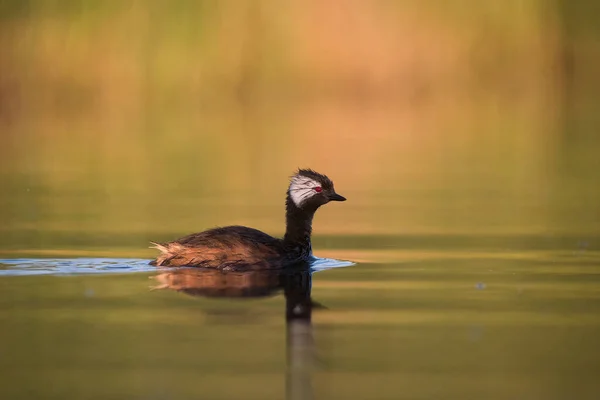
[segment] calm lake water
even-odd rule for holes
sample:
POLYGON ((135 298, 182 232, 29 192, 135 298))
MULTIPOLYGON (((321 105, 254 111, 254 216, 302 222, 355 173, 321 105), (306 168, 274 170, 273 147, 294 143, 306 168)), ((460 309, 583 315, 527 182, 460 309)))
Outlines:
POLYGON ((361 243, 357 238, 333 237, 328 252, 342 259, 364 260, 352 265, 325 259, 312 275, 312 300, 324 306, 313 308, 311 323, 302 320, 286 322, 286 290, 271 293, 274 285, 259 279, 252 284, 231 281, 213 293, 186 293, 181 289, 220 286, 188 276, 157 279, 161 273, 148 266, 146 259, 73 258, 53 259, 0 259, 0 343, 3 378, 2 398, 155 399, 455 399, 536 399, 597 398, 600 388, 596 373, 600 367, 600 255, 591 242, 581 242, 575 237, 512 237, 379 237, 378 245, 334 249, 338 243, 361 243), (225 293, 224 286, 266 297, 217 298, 225 293))
MULTIPOLYGON (((461 132, 459 124, 442 129, 408 124, 391 106, 356 114, 353 106, 338 104, 290 110, 276 119, 260 110, 236 110, 220 115, 205 115, 209 128, 196 136, 193 120, 164 119, 162 128, 150 127, 151 136, 121 136, 92 123, 89 131, 76 120, 66 124, 30 126, 29 120, 13 127, 2 161, 0 215, 0 398, 5 399, 424 399, 597 399, 600 392, 600 239, 597 137, 589 133, 545 132, 545 124, 520 126, 517 115, 502 115, 516 131, 508 136, 496 117, 480 117, 474 104, 464 108, 477 124, 461 132), (323 306, 312 309, 312 322, 286 323, 286 300, 281 291, 262 298, 207 298, 172 289, 155 290, 157 272, 146 264, 156 253, 146 248, 151 240, 164 241, 217 225, 244 224, 277 235, 283 232, 283 198, 289 174, 298 166, 310 166, 331 176, 347 203, 327 205, 316 214, 313 245, 316 256, 352 261, 354 265, 317 271, 312 277, 312 299, 323 306), (280 136, 270 128, 273 122, 300 132, 280 136), (172 126, 178 126, 178 141, 169 137, 172 126), (343 124, 329 136, 329 125, 343 124), (380 135, 375 141, 361 131, 380 135)), ((243 284, 254 280, 240 277, 233 286, 243 293, 243 284)), ((273 289, 271 277, 260 291, 273 289)), ((177 278, 193 284, 199 279, 177 278)))
MULTIPOLYGON (((288 111, 278 123, 293 128, 296 121, 316 121, 322 136, 280 136, 260 129, 274 121, 257 110, 203 117, 220 122, 202 135, 192 134, 194 123, 167 119, 152 143, 143 135, 125 140, 96 126, 71 138, 68 133, 80 125, 14 127, 9 142, 13 151, 3 154, 0 239, 0 398, 5 399, 435 399, 597 399, 600 392, 600 237, 597 138, 587 132, 573 134, 519 126, 515 134, 505 135, 496 118, 476 116, 476 106, 467 107, 477 125, 462 132, 456 125, 436 135, 421 125, 409 130, 391 107, 356 116, 352 106, 337 105, 288 111), (154 290, 157 272, 146 264, 156 253, 146 248, 150 240, 164 241, 217 225, 245 224, 278 236, 283 230, 283 194, 293 168, 308 165, 329 175, 348 202, 324 206, 315 216, 314 254, 355 264, 313 273, 311 298, 323 306, 312 309, 312 320, 286 323, 286 297, 281 291, 262 298, 220 298, 196 296, 178 290, 154 290), (348 130, 337 134, 345 144, 338 152, 336 135, 327 136, 330 117, 348 130), (230 154, 225 145, 248 135, 249 154, 241 142, 230 154), (168 137, 170 127, 179 124, 179 142, 168 137), (381 135, 376 142, 358 132, 363 130, 381 135)), ((234 278, 234 290, 254 292, 243 285, 254 278, 234 278)), ((271 277, 258 290, 273 293, 271 277)), ((176 278, 192 284, 200 278, 176 278)), ((518 126, 515 114, 504 117, 518 126)), ((311 126, 297 130, 312 133, 311 126)))

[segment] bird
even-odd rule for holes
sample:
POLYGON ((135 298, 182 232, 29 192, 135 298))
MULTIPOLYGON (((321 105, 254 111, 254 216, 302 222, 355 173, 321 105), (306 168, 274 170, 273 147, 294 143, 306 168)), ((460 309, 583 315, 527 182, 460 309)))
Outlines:
POLYGON ((291 177, 285 200, 286 212, 286 230, 283 238, 277 238, 254 228, 237 225, 213 228, 198 233, 194 233, 166 243, 151 242, 151 247, 161 252, 150 264, 159 267, 193 267, 217 269, 224 271, 236 271, 278 269, 300 262, 308 261, 313 258, 311 239, 313 216, 320 207, 332 201, 346 201, 346 198, 336 193, 333 181, 325 175, 310 169, 298 169, 291 177))

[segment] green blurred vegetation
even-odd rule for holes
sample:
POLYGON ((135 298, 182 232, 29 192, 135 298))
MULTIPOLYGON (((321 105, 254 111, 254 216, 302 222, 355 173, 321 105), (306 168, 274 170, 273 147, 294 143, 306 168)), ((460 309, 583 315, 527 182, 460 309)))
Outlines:
POLYGON ((593 2, 508 1, 503 3, 468 1, 273 2, 269 1, 39 1, 0 1, 0 222, 0 249, 91 251, 100 247, 135 252, 151 239, 160 240, 217 225, 245 223, 278 235, 283 229, 283 195, 289 174, 298 166, 310 166, 330 175, 350 202, 326 208, 317 215, 315 234, 563 235, 593 237, 600 230, 599 148, 597 101, 600 52, 593 2))

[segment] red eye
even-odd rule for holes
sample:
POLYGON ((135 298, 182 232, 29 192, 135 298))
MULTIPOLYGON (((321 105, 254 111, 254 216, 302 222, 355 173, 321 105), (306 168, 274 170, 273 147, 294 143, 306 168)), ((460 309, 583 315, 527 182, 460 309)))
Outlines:
POLYGON ((319 186, 315 187, 314 189, 317 193, 321 193, 322 192, 322 188, 319 186))

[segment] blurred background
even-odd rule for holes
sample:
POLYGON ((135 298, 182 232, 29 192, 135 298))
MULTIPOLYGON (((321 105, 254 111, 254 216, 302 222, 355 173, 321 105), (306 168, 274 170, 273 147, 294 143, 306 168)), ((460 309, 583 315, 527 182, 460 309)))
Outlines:
POLYGON ((318 213, 315 234, 379 234, 597 235, 600 231, 599 138, 600 116, 596 109, 599 95, 600 29, 596 18, 600 7, 593 1, 538 0, 495 2, 437 0, 191 1, 5 0, 0 2, 0 230, 2 251, 121 250, 123 254, 149 254, 144 249, 148 240, 164 240, 216 225, 248 224, 275 234, 283 233, 283 202, 288 176, 298 167, 310 167, 329 175, 349 201, 318 213))

